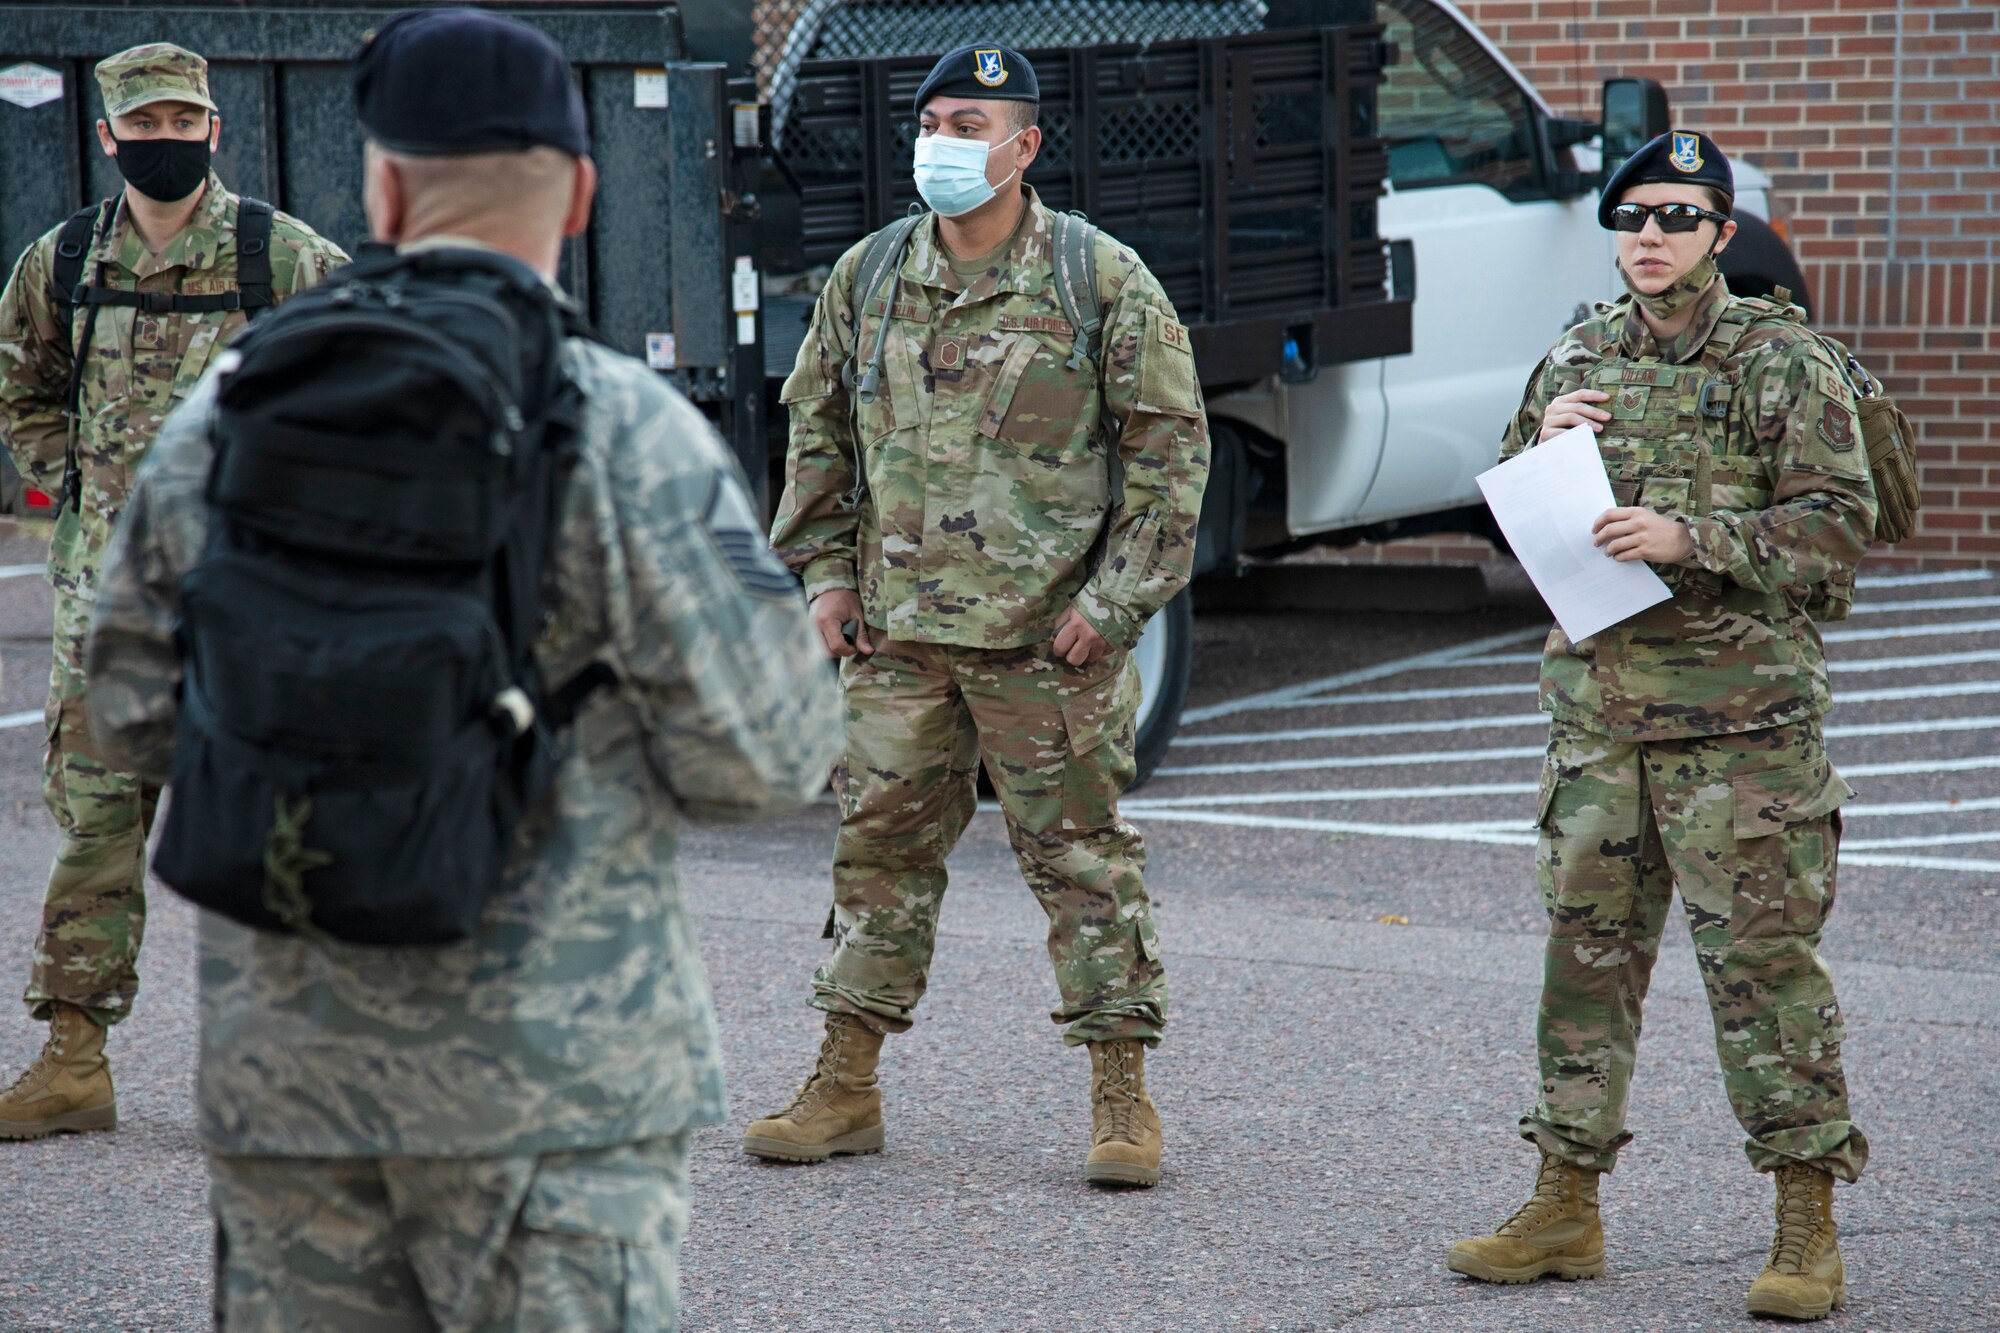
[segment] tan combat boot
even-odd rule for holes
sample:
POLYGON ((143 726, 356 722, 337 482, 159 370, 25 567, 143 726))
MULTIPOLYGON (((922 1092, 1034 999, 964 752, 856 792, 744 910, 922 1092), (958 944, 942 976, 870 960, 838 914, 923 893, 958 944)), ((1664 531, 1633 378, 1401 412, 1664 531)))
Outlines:
POLYGON ((1088 1183, 1151 1186, 1159 1183, 1162 1140, 1159 1116, 1144 1087, 1145 1044, 1137 1039, 1088 1043, 1092 1064, 1092 1146, 1086 1161, 1085 1178, 1088 1183))
POLYGON ((0 1097, 0 1140, 37 1138, 56 1133, 115 1129, 116 1123, 114 1089, 104 1053, 106 1030, 80 1008, 54 1002, 45 1046, 28 1068, 0 1097))
POLYGON ((1805 1321, 1821 1320, 1845 1301, 1844 1265, 1837 1247, 1837 1232, 1832 1213, 1833 1176, 1807 1163, 1794 1163, 1776 1170, 1776 1231, 1766 1266, 1750 1288, 1747 1301, 1748 1313, 1805 1321))
POLYGON ((1566 1280, 1599 1277, 1604 1273, 1603 1237, 1598 1207, 1599 1172, 1578 1168, 1544 1151, 1535 1189, 1530 1199, 1491 1235, 1458 1242, 1448 1254, 1448 1269, 1480 1280, 1499 1283, 1525 1283, 1550 1274, 1566 1280))
POLYGON ((795 1162, 820 1162, 833 1155, 876 1153, 884 1147, 884 1131, 876 1068, 883 1037, 850 1015, 828 1014, 815 1069, 784 1112, 749 1124, 743 1142, 744 1151, 766 1159, 795 1162))

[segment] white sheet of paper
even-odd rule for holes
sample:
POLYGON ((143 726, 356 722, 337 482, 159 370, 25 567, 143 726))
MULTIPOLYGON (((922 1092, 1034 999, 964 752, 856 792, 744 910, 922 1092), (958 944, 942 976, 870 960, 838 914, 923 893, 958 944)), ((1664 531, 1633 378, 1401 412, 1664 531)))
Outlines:
POLYGON ((1672 596, 1671 590, 1644 561, 1618 562, 1594 545, 1591 529, 1598 516, 1616 504, 1593 431, 1581 424, 1506 461, 1476 478, 1497 524, 1567 637, 1574 643, 1672 596))

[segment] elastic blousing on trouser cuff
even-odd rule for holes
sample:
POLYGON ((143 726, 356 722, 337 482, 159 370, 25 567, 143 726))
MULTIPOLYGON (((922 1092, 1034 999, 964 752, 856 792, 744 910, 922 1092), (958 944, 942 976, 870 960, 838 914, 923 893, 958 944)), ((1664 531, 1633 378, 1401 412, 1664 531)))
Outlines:
POLYGON ((1811 1172, 1804 1168, 1788 1168, 1778 1172, 1778 1223, 1769 1258, 1769 1266, 1783 1271, 1800 1272, 1804 1271, 1806 1251, 1822 1223, 1811 1172))
POLYGON ((1534 1229, 1541 1222, 1543 1213, 1552 1209, 1560 1209, 1566 1202, 1564 1187, 1564 1164, 1561 1159, 1545 1152, 1533 1195, 1517 1212, 1500 1225, 1496 1234, 1505 1235, 1518 1235, 1534 1229))
POLYGON ((1114 1137, 1132 1141, 1131 1124, 1138 1105, 1138 1097, 1133 1089, 1125 1048, 1114 1043, 1105 1045, 1103 1056, 1103 1075, 1098 1092, 1098 1101, 1107 1105, 1108 1130, 1114 1137))

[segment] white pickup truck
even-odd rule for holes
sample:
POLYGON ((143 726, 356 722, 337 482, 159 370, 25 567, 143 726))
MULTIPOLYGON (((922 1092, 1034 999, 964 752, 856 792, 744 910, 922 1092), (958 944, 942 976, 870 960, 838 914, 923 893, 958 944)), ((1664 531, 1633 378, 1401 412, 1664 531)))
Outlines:
MULTIPOLYGON (((1493 464, 1500 435, 1532 368, 1559 334, 1619 290, 1612 238, 1595 220, 1602 147, 1616 160, 1666 127, 1667 102, 1657 86, 1635 79, 1605 85, 1603 122, 1558 118, 1523 76, 1449 0, 1377 0, 1377 17, 1397 54, 1378 93, 1378 133, 1390 146, 1389 184, 1379 209, 1379 233, 1412 247, 1416 288, 1410 353, 1283 374, 1208 398, 1217 449, 1197 560, 1202 572, 1301 546, 1447 531, 1492 534, 1473 478, 1493 464)), ((1137 650, 1146 691, 1140 721, 1141 775, 1151 772, 1173 737, 1192 661, 1192 614, 1185 596, 1156 619, 1137 650)), ((1769 180, 1751 164, 1737 159, 1735 213, 1742 230, 1722 263, 1734 291, 1761 295, 1782 284, 1803 301, 1805 286, 1770 207, 1769 180)))

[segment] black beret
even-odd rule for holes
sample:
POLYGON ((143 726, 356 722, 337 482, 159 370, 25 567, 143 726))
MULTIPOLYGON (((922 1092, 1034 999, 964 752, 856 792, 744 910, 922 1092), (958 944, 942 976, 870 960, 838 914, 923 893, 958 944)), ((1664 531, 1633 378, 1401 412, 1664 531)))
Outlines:
POLYGON ((562 50, 545 33, 518 21, 468 7, 403 10, 369 32, 349 71, 358 117, 369 136, 386 149, 413 154, 458 155, 552 147, 575 156, 588 155, 591 144, 583 103, 562 50))
POLYGON ((1039 102, 1038 81, 1031 63, 1014 49, 997 45, 968 45, 955 49, 940 58, 916 93, 913 109, 919 113, 934 95, 976 99, 1039 102))
POLYGON ((1704 134, 1676 130, 1657 136, 1634 153, 1608 177, 1598 207, 1598 222, 1607 230, 1612 228, 1612 210, 1625 190, 1638 185, 1657 183, 1690 184, 1718 189, 1732 204, 1734 195, 1733 173, 1726 155, 1704 134))

